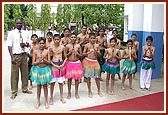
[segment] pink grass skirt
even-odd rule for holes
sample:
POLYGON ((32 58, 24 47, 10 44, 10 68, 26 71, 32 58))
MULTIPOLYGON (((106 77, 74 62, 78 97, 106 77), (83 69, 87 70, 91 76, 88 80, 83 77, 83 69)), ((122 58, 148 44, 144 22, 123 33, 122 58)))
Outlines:
POLYGON ((83 69, 82 64, 80 60, 79 60, 75 62, 73 62, 67 61, 66 64, 66 74, 65 78, 70 79, 71 78, 75 80, 80 79, 83 77, 83 69))

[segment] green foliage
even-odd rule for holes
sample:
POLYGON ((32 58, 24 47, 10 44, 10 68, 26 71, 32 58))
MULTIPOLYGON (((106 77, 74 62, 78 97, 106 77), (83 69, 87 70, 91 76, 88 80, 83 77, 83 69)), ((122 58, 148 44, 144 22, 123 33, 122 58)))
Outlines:
POLYGON ((49 25, 50 25, 51 21, 50 13, 51 9, 49 4, 42 4, 41 7, 41 16, 39 20, 39 24, 40 28, 42 31, 46 31, 47 30, 49 25))
POLYGON ((31 26, 33 30, 36 30, 38 24, 38 20, 36 10, 36 5, 34 4, 30 4, 26 7, 28 7, 28 10, 27 15, 25 19, 25 21, 26 25, 27 25, 31 26))
POLYGON ((4 4, 4 13, 5 11, 4 16, 4 32, 7 32, 8 30, 8 23, 10 22, 9 15, 10 15, 9 6, 7 3, 5 6, 4 4))
MULTIPOLYGON (((57 31, 62 32, 60 31, 64 28, 62 27, 68 27, 68 24, 71 22, 76 22, 77 24, 77 32, 79 33, 81 29, 82 23, 82 13, 84 17, 84 24, 86 24, 89 28, 93 28, 95 24, 96 26, 97 24, 97 28, 101 28, 101 27, 105 28, 109 28, 110 25, 112 25, 115 27, 125 28, 123 26, 124 20, 116 17, 124 15, 124 4, 63 4, 59 4, 57 10, 56 18, 57 26, 57 31)), ((121 30, 120 33, 123 33, 121 30)), ((124 29, 119 29, 122 30, 124 29)))
POLYGON ((81 31, 81 29, 82 23, 86 24, 89 28, 102 28, 102 27, 106 29, 110 27, 111 26, 120 28, 119 29, 120 36, 121 40, 123 36, 124 25, 124 21, 122 18, 118 18, 116 17, 124 15, 124 4, 58 4, 57 8, 57 12, 56 14, 51 12, 50 13, 51 9, 49 4, 42 4, 41 7, 41 13, 37 15, 35 4, 29 4, 28 5, 22 4, 5 4, 4 9, 4 27, 7 32, 7 28, 11 28, 14 26, 14 22, 16 18, 20 18, 23 17, 26 26, 27 25, 31 25, 34 31, 38 26, 43 31, 47 30, 49 25, 54 23, 56 20, 57 24, 57 31, 60 32, 66 27, 69 27, 69 23, 72 22, 76 22, 77 27, 76 29, 78 35, 81 31), (82 20, 82 15, 84 18, 84 20, 82 20))
POLYGON ((16 18, 22 18, 22 12, 20 8, 20 5, 18 4, 13 4, 13 17, 14 17, 13 21, 15 22, 16 18))
POLYGON ((28 9, 28 5, 24 4, 20 4, 20 8, 22 13, 22 16, 25 17, 27 16, 28 9))

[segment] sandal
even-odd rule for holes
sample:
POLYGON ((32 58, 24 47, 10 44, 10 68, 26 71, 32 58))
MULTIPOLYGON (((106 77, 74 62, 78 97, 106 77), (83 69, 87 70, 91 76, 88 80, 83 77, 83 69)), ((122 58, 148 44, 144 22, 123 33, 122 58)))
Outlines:
POLYGON ((32 91, 26 90, 28 91, 23 91, 23 93, 32 94, 32 91))
POLYGON ((9 98, 13 100, 15 99, 17 95, 13 95, 9 98))

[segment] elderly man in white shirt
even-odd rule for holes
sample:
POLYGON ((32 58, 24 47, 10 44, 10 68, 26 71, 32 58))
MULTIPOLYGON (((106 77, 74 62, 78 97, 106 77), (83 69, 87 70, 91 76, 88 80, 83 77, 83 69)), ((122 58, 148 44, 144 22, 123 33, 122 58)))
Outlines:
POLYGON ((27 55, 26 51, 29 46, 30 42, 30 40, 25 30, 21 30, 22 26, 22 20, 19 18, 17 18, 15 24, 16 22, 16 29, 13 30, 9 32, 7 39, 7 43, 9 52, 11 57, 11 86, 12 96, 9 98, 14 99, 17 95, 18 90, 19 72, 19 68, 21 72, 22 90, 23 93, 32 94, 32 92, 28 90, 28 68, 27 55))

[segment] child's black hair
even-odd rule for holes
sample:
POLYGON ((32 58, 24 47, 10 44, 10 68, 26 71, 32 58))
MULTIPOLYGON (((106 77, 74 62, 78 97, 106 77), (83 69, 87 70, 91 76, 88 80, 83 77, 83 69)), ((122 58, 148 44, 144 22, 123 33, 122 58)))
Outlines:
POLYGON ((73 35, 77 36, 76 35, 75 33, 71 33, 71 37, 73 35))
POLYGON ((32 34, 31 39, 34 35, 37 39, 39 37, 35 34, 32 34))
POLYGON ((51 32, 47 32, 47 37, 49 35, 53 36, 53 33, 51 32))
POLYGON ((110 44, 113 39, 116 43, 117 41, 116 37, 112 37, 110 40, 110 44))
POLYGON ((70 29, 68 28, 64 28, 63 32, 64 31, 65 33, 66 30, 70 31, 70 29))
POLYGON ((146 41, 149 40, 153 41, 153 37, 151 36, 147 36, 146 39, 146 41))
POLYGON ((57 37, 61 39, 61 38, 60 34, 54 34, 54 38, 57 37))
POLYGON ((89 33, 89 38, 92 36, 96 36, 95 33, 89 33))
POLYGON ((83 23, 82 28, 85 27, 87 28, 87 26, 88 25, 84 24, 83 23))
POLYGON ((130 41, 133 45, 133 42, 130 38, 128 41, 127 39, 127 45, 130 41))
POLYGON ((46 43, 46 39, 43 37, 39 37, 38 40, 38 44, 40 41, 44 41, 44 43, 46 43))
POLYGON ((132 34, 131 37, 134 36, 138 37, 137 36, 136 34, 132 34))
POLYGON ((116 30, 114 30, 113 29, 112 34, 116 31, 118 34, 118 31, 116 30))

